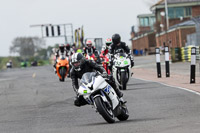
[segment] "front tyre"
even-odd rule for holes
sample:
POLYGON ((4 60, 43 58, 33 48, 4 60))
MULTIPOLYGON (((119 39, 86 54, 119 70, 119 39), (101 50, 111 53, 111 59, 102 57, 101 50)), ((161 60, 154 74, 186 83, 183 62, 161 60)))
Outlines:
POLYGON ((96 97, 94 100, 98 111, 102 116, 108 123, 114 123, 115 121, 115 117, 112 111, 112 109, 109 109, 106 105, 106 104, 102 99, 101 97, 96 97))
POLYGON ((66 68, 65 67, 61 67, 59 71, 59 72, 61 76, 61 77, 60 81, 63 82, 65 81, 66 68))
POLYGON ((127 73, 123 72, 121 74, 121 80, 122 90, 126 90, 127 84, 126 86, 127 82, 126 74, 127 73))

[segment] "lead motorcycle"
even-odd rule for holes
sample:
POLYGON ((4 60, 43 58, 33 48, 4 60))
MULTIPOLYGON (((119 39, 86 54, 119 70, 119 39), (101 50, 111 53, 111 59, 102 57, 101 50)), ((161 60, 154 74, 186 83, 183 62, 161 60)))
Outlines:
POLYGON ((131 62, 129 57, 126 53, 122 52, 121 52, 114 54, 113 64, 112 68, 113 76, 117 85, 119 86, 119 89, 124 90, 126 90, 127 84, 131 76, 131 62))
POLYGON ((88 104, 93 106, 97 112, 99 112, 102 117, 109 123, 114 123, 115 121, 115 117, 116 117, 121 121, 127 120, 129 116, 128 110, 125 104, 126 103, 122 104, 122 103, 114 90, 105 80, 99 73, 95 72, 88 72, 83 75, 81 80, 80 81, 80 86, 78 90, 78 95, 83 96, 83 97, 88 103, 88 104))

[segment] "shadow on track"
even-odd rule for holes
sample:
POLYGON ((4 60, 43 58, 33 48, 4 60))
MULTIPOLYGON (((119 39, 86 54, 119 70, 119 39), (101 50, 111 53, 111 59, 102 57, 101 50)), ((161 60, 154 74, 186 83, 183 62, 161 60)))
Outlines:
POLYGON ((137 90, 150 89, 156 89, 158 87, 139 87, 135 88, 127 88, 127 90, 122 90, 125 91, 132 91, 137 90))
POLYGON ((127 84, 127 86, 132 86, 135 85, 133 86, 141 85, 145 85, 152 84, 152 82, 148 82, 146 83, 139 83, 127 84))
MULTIPOLYGON (((125 121, 118 121, 116 118, 117 121, 114 123, 109 125, 118 124, 124 123, 122 124, 127 123, 134 123, 143 122, 150 121, 161 120, 165 118, 147 118, 143 119, 129 119, 125 121)), ((78 126, 97 126, 108 125, 110 124, 106 122, 103 122, 99 123, 91 123, 80 125, 78 126)))

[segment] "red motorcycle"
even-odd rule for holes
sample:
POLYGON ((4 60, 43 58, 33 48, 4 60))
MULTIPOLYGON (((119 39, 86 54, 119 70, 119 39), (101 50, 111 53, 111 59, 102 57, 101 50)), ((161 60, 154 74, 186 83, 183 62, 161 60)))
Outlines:
POLYGON ((101 52, 100 58, 102 59, 102 64, 104 68, 108 74, 109 76, 111 73, 108 67, 109 63, 109 58, 107 53, 105 56, 104 52, 101 52))
POLYGON ((96 58, 94 54, 90 53, 89 53, 85 55, 85 58, 88 60, 92 60, 96 61, 96 58))

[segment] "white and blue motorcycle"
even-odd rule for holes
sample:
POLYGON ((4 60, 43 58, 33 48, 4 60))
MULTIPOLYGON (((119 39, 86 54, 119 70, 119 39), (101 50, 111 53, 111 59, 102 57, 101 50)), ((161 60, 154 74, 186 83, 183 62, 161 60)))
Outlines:
POLYGON ((116 83, 119 87, 119 89, 124 90, 126 90, 127 86, 127 84, 131 76, 131 63, 130 59, 126 53, 120 52, 121 53, 116 53, 114 56, 112 69, 112 73, 116 83))
POLYGON ((119 98, 114 90, 105 80, 99 73, 95 72, 88 72, 83 75, 81 80, 80 81, 80 86, 78 90, 78 94, 79 96, 81 95, 88 103, 89 104, 93 106, 97 112, 99 112, 102 117, 109 123, 114 123, 115 121, 115 117, 116 117, 121 121, 127 120, 129 116, 128 110, 125 104, 120 101, 119 98))

